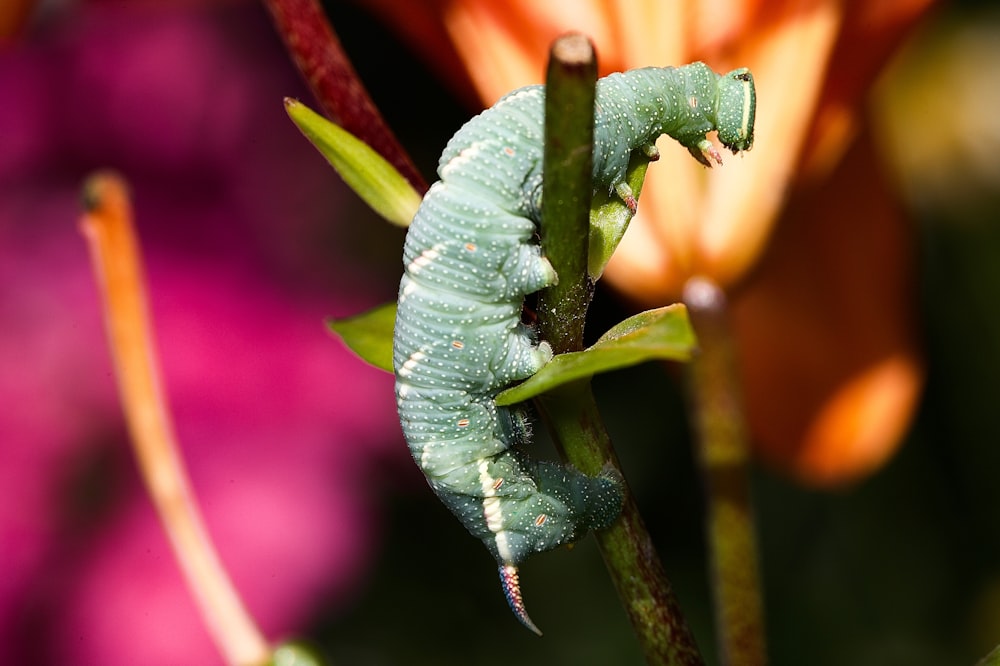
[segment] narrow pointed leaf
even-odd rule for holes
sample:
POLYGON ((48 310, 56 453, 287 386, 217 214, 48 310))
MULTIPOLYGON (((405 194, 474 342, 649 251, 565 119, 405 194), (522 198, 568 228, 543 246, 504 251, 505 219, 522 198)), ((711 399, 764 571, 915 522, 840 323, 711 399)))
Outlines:
POLYGON ((314 652, 307 647, 303 645, 291 642, 286 642, 276 647, 273 652, 270 660, 266 666, 322 666, 323 662, 314 652))
MULTIPOLYGON (((606 266, 625 233, 633 216, 631 212, 618 195, 612 191, 598 191, 591 202, 588 265, 588 275, 595 281, 601 277, 606 266)), ((626 181, 632 190, 635 197, 639 198, 650 158, 640 151, 635 151, 631 157, 626 174, 626 181)))
POLYGON ((396 303, 392 302, 377 307, 364 313, 343 319, 329 319, 326 323, 327 327, 344 342, 346 346, 363 360, 373 366, 392 373, 392 340, 396 311, 396 303))
POLYGON ((976 666, 1000 666, 1000 646, 998 646, 977 663, 976 666))
POLYGON ((353 190, 377 213, 391 223, 404 227, 408 226, 420 203, 422 197, 394 167, 366 144, 342 128, 313 111, 297 100, 286 98, 285 105, 288 115, 306 137, 320 152, 353 190))
POLYGON ((623 321, 611 329, 592 346, 583 351, 557 355, 537 373, 521 384, 500 393, 497 399, 497 405, 508 405, 521 402, 573 381, 590 377, 595 374, 627 367, 651 360, 667 360, 684 361, 689 360, 696 346, 696 339, 683 303, 640 313, 623 321))

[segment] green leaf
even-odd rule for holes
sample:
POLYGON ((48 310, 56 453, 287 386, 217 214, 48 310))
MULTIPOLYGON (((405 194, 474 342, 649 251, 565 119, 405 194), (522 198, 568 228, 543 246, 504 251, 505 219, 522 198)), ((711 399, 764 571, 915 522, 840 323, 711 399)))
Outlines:
POLYGON ((1000 646, 998 646, 975 665, 977 666, 1000 666, 1000 646))
POLYGON ((344 342, 347 347, 367 363, 385 371, 392 372, 392 341, 396 311, 396 303, 392 302, 377 307, 365 313, 341 319, 327 319, 326 326, 344 342))
POLYGON ((323 662, 320 659, 314 652, 304 645, 291 642, 286 642, 277 646, 273 652, 267 666, 321 666, 323 662))
MULTIPOLYGON (((615 191, 598 191, 591 202, 588 264, 588 274, 595 281, 601 277, 606 266, 625 233, 633 216, 631 212, 615 191)), ((626 174, 626 181, 637 201, 641 192, 650 157, 637 149, 631 156, 626 174)))
POLYGON ((421 201, 422 197, 395 168, 366 144, 345 130, 313 111, 297 100, 285 98, 286 112, 300 130, 341 176, 347 185, 359 195, 374 211, 393 224, 404 227, 409 225, 421 201))
POLYGON ((623 321, 608 331, 591 347, 583 351, 557 355, 537 373, 524 382, 499 394, 496 401, 498 405, 509 405, 521 402, 573 381, 588 378, 598 373, 627 367, 651 360, 668 360, 685 361, 690 359, 697 343, 683 303, 640 313, 623 321))

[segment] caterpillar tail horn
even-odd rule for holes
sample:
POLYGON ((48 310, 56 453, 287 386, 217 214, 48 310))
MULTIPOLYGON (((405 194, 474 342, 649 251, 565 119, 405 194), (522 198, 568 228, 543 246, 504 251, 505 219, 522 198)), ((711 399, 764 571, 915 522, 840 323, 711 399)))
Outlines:
POLYGON ((529 617, 525 609, 521 593, 517 567, 510 565, 500 565, 499 572, 504 594, 512 611, 521 624, 541 637, 542 633, 529 617))

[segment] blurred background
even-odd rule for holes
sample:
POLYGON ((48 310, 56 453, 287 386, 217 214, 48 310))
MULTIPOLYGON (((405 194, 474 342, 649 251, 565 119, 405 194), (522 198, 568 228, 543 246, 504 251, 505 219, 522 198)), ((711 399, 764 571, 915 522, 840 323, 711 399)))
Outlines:
MULTIPOLYGON (((163 372, 184 453, 209 527, 238 587, 269 638, 301 637, 341 664, 553 663, 641 664, 641 656, 592 540, 533 558, 521 568, 526 604, 546 635, 541 641, 514 622, 499 591, 492 558, 433 497, 405 449, 396 420, 390 377, 361 363, 324 330, 324 317, 351 315, 395 297, 403 232, 386 225, 359 203, 287 119, 281 102, 286 95, 314 104, 261 6, 253 1, 45 2, 0 48, 0 663, 50 664, 219 664, 138 478, 128 447, 86 248, 77 228, 80 183, 93 169, 114 167, 130 180, 145 259, 163 372)), ((837 490, 811 490, 763 466, 753 472, 772 664, 972 664, 1000 642, 1000 423, 1000 216, 1000 12, 985 1, 940 3, 898 52, 869 97, 878 143, 917 239, 919 331, 929 370, 920 405, 898 453, 871 477, 837 490)), ((594 387, 625 470, 699 645, 714 664, 699 485, 675 373, 650 365, 598 378, 594 387)), ((442 145, 474 111, 374 16, 352 2, 328 2, 332 22, 377 104, 429 181, 442 145)), ((596 335, 631 312, 611 291, 598 291, 591 330, 596 335)))

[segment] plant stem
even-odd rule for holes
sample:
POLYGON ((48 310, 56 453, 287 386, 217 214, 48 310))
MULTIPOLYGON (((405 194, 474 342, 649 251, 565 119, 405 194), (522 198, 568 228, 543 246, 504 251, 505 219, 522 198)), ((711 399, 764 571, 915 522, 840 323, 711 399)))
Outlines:
POLYGON ((382 117, 357 75, 318 0, 263 0, 272 17, 274 24, 305 80, 327 114, 345 129, 371 147, 389 162, 421 193, 427 191, 427 184, 382 117))
POLYGON ((759 666, 766 663, 762 593, 760 585, 749 475, 749 450, 737 375, 735 352, 725 295, 716 284, 704 278, 693 278, 685 285, 684 296, 701 351, 690 364, 688 388, 696 434, 697 457, 705 484, 708 547, 720 659, 725 666, 759 666))
POLYGON ((540 292, 538 304, 542 336, 552 346, 555 353, 582 350, 585 319, 593 293, 593 285, 587 273, 589 238, 589 213, 592 187, 593 120, 597 66, 593 47, 586 37, 574 34, 557 39, 552 46, 546 80, 545 122, 543 168, 544 195, 541 216, 541 241, 544 252, 559 276, 559 283, 540 292))
MULTIPOLYGON (((540 293, 538 309, 541 333, 557 352, 582 350, 585 316, 594 287, 587 273, 589 211, 592 191, 593 110, 596 63, 591 43, 579 34, 561 38, 553 45, 547 78, 544 170, 544 204, 542 212, 542 245, 560 278, 559 284, 540 293)), ((650 665, 695 666, 703 663, 632 497, 626 487, 623 514, 611 527, 596 533, 597 542, 647 660, 650 665)), ((608 466, 620 469, 588 382, 577 382, 552 392, 538 399, 539 408, 565 458, 584 473, 595 474, 608 466)))
MULTIPOLYGON (((621 517, 606 529, 595 532, 597 543, 648 664, 652 666, 701 666, 703 662, 651 539, 627 485, 621 517)), ((540 409, 559 447, 563 450, 568 461, 582 471, 593 474, 601 470, 601 460, 619 470, 618 462, 600 416, 588 382, 578 382, 553 391, 540 399, 540 409)))
POLYGON ((89 178, 84 187, 85 209, 80 228, 87 239, 104 306, 107 331, 126 420, 142 476, 179 563, 198 604, 211 636, 229 664, 248 666, 266 663, 270 656, 270 648, 243 605, 210 540, 193 496, 175 437, 158 370, 149 320, 140 250, 133 230, 131 207, 125 183, 115 174, 99 173, 89 178))

